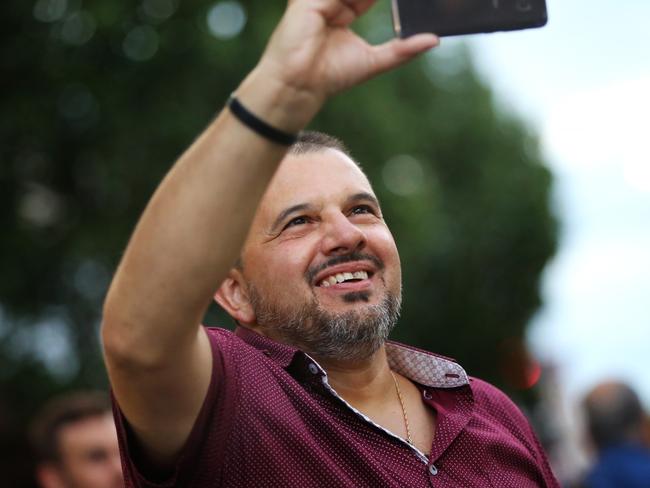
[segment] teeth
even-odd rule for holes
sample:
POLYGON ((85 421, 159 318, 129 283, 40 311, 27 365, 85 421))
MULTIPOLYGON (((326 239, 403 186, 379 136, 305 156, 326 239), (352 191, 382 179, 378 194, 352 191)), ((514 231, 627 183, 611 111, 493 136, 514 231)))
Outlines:
POLYGON ((348 272, 340 273, 328 277, 323 280, 320 284, 320 286, 327 287, 343 282, 347 280, 358 279, 363 280, 368 279, 368 272, 364 271, 357 271, 353 273, 348 272))

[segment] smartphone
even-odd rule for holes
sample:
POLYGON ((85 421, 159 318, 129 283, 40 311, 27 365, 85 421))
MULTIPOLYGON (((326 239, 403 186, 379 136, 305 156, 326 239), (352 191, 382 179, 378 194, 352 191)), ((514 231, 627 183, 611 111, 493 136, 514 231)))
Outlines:
POLYGON ((397 36, 404 38, 421 32, 432 32, 440 36, 450 36, 501 31, 506 31, 540 27, 547 23, 547 12, 545 0, 392 0, 393 27, 397 36))

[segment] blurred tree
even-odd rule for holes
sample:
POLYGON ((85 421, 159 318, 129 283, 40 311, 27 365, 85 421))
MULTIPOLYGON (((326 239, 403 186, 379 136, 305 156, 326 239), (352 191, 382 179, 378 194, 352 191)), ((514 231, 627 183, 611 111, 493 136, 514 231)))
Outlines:
MULTIPOLYGON (((103 297, 128 236, 153 189, 179 154, 211 120, 243 76, 254 65, 286 2, 144 0, 126 3, 98 0, 6 1, 1 8, 5 20, 0 35, 1 96, 0 139, 0 270, 0 456, 4 478, 15 486, 30 486, 26 446, 20 435, 28 418, 44 399, 59 390, 106 384, 97 335, 103 297)), ((462 47, 446 48, 331 101, 312 126, 343 138, 372 178, 401 252, 405 285, 403 317, 394 337, 457 358, 472 375, 482 376, 508 389, 528 385, 520 350, 527 322, 540 303, 538 288, 541 269, 554 251, 556 223, 549 210, 550 174, 542 163, 534 134, 516 117, 497 108, 490 91, 475 73, 469 54, 462 47)), ((381 4, 358 27, 366 38, 377 43, 391 36, 389 5, 381 4)), ((224 322, 224 317, 212 309, 206 320, 224 322)))

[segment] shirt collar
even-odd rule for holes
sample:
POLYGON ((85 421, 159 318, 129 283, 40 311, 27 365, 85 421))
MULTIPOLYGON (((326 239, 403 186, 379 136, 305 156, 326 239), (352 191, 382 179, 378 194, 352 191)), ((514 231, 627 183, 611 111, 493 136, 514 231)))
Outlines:
POLYGON ((438 388, 452 388, 467 385, 469 380, 465 370, 454 360, 420 349, 393 341, 387 341, 386 349, 389 366, 394 370, 421 385, 438 388))
MULTIPOLYGON (((393 341, 387 341, 386 350, 389 364, 392 369, 414 381, 425 386, 437 388, 455 388, 469 384, 468 377, 464 369, 453 360, 427 351, 393 341)), ((235 333, 240 339, 264 353, 282 367, 286 368, 290 365, 297 354, 303 355, 304 353, 298 349, 288 345, 280 343, 249 329, 240 326, 235 329, 235 333)))
POLYGON ((277 342, 252 330, 238 325, 234 331, 235 335, 248 344, 259 350, 281 366, 281 367, 286 368, 290 365, 296 354, 301 353, 299 349, 277 342))

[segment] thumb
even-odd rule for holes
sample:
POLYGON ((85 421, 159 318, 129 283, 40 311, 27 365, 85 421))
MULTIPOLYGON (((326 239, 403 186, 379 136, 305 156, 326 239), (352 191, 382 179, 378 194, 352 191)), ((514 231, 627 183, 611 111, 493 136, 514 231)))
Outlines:
POLYGON ((404 39, 396 38, 383 44, 372 47, 372 75, 378 74, 398 66, 408 61, 421 53, 429 50, 439 45, 439 38, 433 34, 420 34, 404 39))

